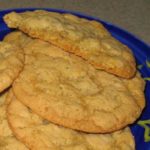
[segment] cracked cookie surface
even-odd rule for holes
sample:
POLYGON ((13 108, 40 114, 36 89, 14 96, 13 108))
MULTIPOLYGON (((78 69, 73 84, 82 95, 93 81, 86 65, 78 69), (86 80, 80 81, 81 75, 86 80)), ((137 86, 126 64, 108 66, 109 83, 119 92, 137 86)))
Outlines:
POLYGON ((129 127, 111 134, 88 134, 69 129, 53 124, 48 121, 41 118, 30 110, 30 109, 17 100, 13 94, 14 93, 10 93, 9 97, 11 102, 10 103, 7 110, 9 123, 12 129, 18 138, 27 145, 30 149, 35 150, 51 150, 49 149, 56 150, 135 150, 135 146, 134 139, 131 133, 129 127))
POLYGON ((24 54, 22 49, 14 45, 10 44, 6 42, 0 42, 0 82, 0 92, 1 92, 10 86, 12 83, 17 77, 22 69, 24 65, 24 54))
POLYGON ((7 99, 6 101, 7 93, 9 92, 5 91, 4 93, 1 93, 0 98, 0 150, 28 150, 25 146, 25 145, 21 143, 21 142, 16 139, 11 130, 8 124, 6 112, 6 108, 9 102, 8 101, 7 99))
POLYGON ((12 32, 11 32, 6 35, 5 36, 3 39, 3 41, 11 44, 14 44, 19 47, 23 48, 30 43, 32 38, 31 38, 25 34, 19 31, 14 31, 12 32))
POLYGON ((12 28, 17 28, 33 37, 35 37, 49 42, 63 49, 76 55, 80 56, 92 64, 95 68, 100 69, 124 78, 130 78, 134 76, 136 71, 135 62, 134 58, 131 51, 128 47, 121 43, 110 35, 110 34, 104 27, 100 22, 87 20, 70 14, 61 14, 52 12, 48 12, 43 10, 37 10, 35 11, 29 11, 21 13, 12 12, 4 16, 4 19, 7 25, 12 28))
POLYGON ((32 40, 24 49, 26 56, 25 66, 24 69, 13 85, 13 90, 16 97, 35 112, 44 118, 57 124, 74 129, 88 132, 97 133, 105 133, 117 130, 124 127, 129 124, 133 123, 140 115, 145 105, 144 90, 145 83, 138 72, 137 72, 135 77, 129 80, 125 79, 119 78, 113 75, 103 71, 97 70, 94 67, 78 57, 68 53, 46 42, 38 40, 32 40))

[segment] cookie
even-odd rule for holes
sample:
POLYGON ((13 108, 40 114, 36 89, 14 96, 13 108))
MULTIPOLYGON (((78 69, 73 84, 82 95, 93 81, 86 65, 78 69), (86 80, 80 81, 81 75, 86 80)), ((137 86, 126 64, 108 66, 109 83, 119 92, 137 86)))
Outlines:
POLYGON ((6 108, 9 102, 8 103, 9 98, 6 102, 7 91, 6 91, 0 95, 0 150, 28 150, 25 146, 24 144, 23 144, 15 138, 8 124, 6 114, 6 108))
POLYGON ((19 31, 14 31, 9 33, 4 37, 3 41, 7 42, 11 44, 14 44, 22 48, 25 48, 23 47, 30 43, 31 39, 30 37, 23 33, 19 31))
POLYGON ((24 65, 24 54, 22 49, 14 45, 10 44, 6 42, 0 42, 0 82, 0 92, 1 92, 7 88, 9 87, 19 74, 22 69, 24 65))
POLYGON ((63 56, 67 53, 65 52, 64 52, 59 48, 55 46, 53 46, 53 45, 43 41, 42 43, 42 41, 37 39, 35 40, 32 38, 28 36, 22 32, 18 31, 14 31, 14 32, 9 33, 4 37, 3 41, 7 42, 11 44, 15 44, 17 46, 21 47, 24 51, 25 54, 28 55, 30 54, 31 55, 35 53, 39 53, 52 56, 52 55, 56 56, 54 55, 63 55, 63 56), (43 43, 44 44, 46 48, 44 50, 43 47, 43 43), (39 44, 37 44, 38 42, 39 40, 39 44), (41 42, 42 44, 40 44, 41 42), (53 52, 52 50, 53 48, 53 52), (58 50, 59 49, 59 52, 58 50), (60 52, 61 51, 63 52, 60 52))
POLYGON ((145 83, 138 72, 135 77, 129 80, 120 78, 106 72, 95 69, 94 67, 82 59, 74 55, 68 53, 46 42, 38 40, 34 40, 24 49, 25 53, 29 53, 26 56, 25 66, 19 77, 16 80, 13 85, 13 89, 14 93, 18 100, 19 100, 39 115, 48 120, 52 122, 66 127, 91 133, 106 133, 110 132, 115 131, 124 127, 129 124, 133 123, 140 115, 145 105, 144 90, 145 83))
POLYGON ((89 150, 134 150, 135 148, 134 139, 131 133, 129 128, 109 134, 88 134, 80 132, 79 132, 69 129, 53 124, 48 121, 41 118, 34 113, 27 107, 17 100, 13 95, 13 93, 10 93, 11 102, 9 106, 8 107, 7 111, 9 123, 16 136, 30 148, 30 149, 35 150, 89 150))
POLYGON ((111 36, 111 35, 104 27, 100 22, 87 20, 70 14, 62 14, 40 10, 34 11, 29 11, 21 13, 12 12, 4 16, 4 20, 9 27, 13 28, 17 28, 33 37, 41 39, 49 42, 63 49, 68 52, 70 52, 81 57, 93 65, 95 68, 100 69, 124 78, 130 78, 134 76, 136 71, 135 62, 134 58, 130 49, 126 46, 111 36))

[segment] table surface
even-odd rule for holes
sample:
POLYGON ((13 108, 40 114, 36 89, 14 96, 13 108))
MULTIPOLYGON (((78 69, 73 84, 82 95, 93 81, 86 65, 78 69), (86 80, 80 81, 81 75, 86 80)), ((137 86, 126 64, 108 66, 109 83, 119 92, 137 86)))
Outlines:
POLYGON ((12 8, 36 7, 41 8, 45 8, 43 7, 49 8, 53 8, 71 10, 83 13, 89 15, 97 17, 101 19, 112 23, 123 28, 128 31, 132 33, 144 41, 148 44, 150 44, 150 0, 32 0, 34 1, 28 0, 0 0, 0 9, 2 10, 12 8))

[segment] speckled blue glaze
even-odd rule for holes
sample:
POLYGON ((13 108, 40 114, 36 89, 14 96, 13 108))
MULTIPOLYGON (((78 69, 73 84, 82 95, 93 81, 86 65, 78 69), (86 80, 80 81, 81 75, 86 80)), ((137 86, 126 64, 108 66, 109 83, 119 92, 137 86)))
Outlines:
MULTIPOLYGON (((100 22, 109 30, 112 35, 113 36, 123 43, 125 44, 132 49, 132 50, 137 62, 137 65, 142 65, 139 70, 144 78, 149 77, 150 77, 150 69, 146 64, 146 60, 150 60, 150 46, 146 44, 133 35, 126 31, 112 24, 99 19, 94 17, 89 16, 76 12, 64 10, 54 9, 47 8, 43 8, 44 10, 62 13, 71 13, 80 17, 82 17, 91 20, 96 20, 100 22)), ((146 103, 146 107, 143 112, 140 118, 132 125, 130 127, 135 138, 136 146, 136 150, 150 150, 150 141, 145 143, 144 134, 145 131, 144 128, 136 123, 140 120, 149 120, 150 118, 150 81, 145 81, 147 82, 145 91, 146 103)), ((0 40, 2 40, 5 35, 11 31, 13 30, 8 28, 7 27, 3 20, 3 16, 8 13, 12 11, 21 12, 29 10, 34 10, 39 8, 25 8, 23 9, 12 9, 8 10, 0 11, 0 40)), ((149 137, 150 135, 150 129, 149 131, 149 137)), ((147 127, 149 126, 150 128, 149 124, 147 127)))

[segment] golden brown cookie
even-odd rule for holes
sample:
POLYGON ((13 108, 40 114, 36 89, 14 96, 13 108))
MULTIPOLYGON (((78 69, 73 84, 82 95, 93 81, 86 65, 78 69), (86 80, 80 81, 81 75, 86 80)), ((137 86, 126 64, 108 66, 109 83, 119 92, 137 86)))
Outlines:
POLYGON ((11 130, 8 124, 6 114, 6 108, 8 104, 9 98, 6 102, 7 91, 3 92, 5 93, 1 93, 0 98, 0 150, 28 150, 25 146, 25 145, 21 143, 21 142, 16 139, 11 130))
POLYGON ((14 45, 10 44, 6 42, 0 42, 0 92, 1 92, 7 88, 9 87, 19 74, 23 67, 24 63, 24 54, 22 49, 14 45))
POLYGON ((31 39, 30 37, 23 33, 19 31, 14 31, 9 33, 4 37, 3 41, 7 42, 11 44, 15 44, 15 45, 20 47, 23 48, 25 48, 23 47, 30 43, 31 39))
POLYGON ((27 107, 17 100, 13 95, 13 93, 10 93, 11 102, 9 106, 8 107, 7 111, 9 123, 13 131, 18 138, 19 139, 27 145, 30 149, 35 150, 135 150, 134 138, 133 137, 131 133, 129 128, 115 132, 116 133, 106 134, 88 134, 76 131, 59 126, 53 124, 41 118, 34 113, 27 107))
POLYGON ((43 10, 38 10, 36 11, 29 11, 21 13, 12 12, 4 16, 4 20, 9 27, 13 28, 17 28, 33 37, 35 37, 49 42, 67 51, 82 57, 94 66, 95 68, 100 69, 124 78, 130 78, 134 76, 136 71, 135 62, 134 58, 131 51, 128 47, 121 43, 110 35, 110 34, 104 27, 100 22, 95 21, 91 21, 69 14, 61 14, 52 12, 48 12, 43 10))
POLYGON ((44 118, 50 121, 63 126, 83 131, 90 132, 101 133, 105 133, 117 130, 124 127, 129 124, 133 123, 140 115, 144 106, 145 106, 144 89, 145 83, 138 72, 135 77, 129 80, 120 78, 106 72, 102 71, 96 69, 85 61, 78 57, 68 53, 46 42, 38 40, 33 40, 24 50, 27 55, 26 56, 25 66, 23 71, 14 83, 13 86, 13 90, 16 97, 27 106, 31 108, 35 112, 44 118))

